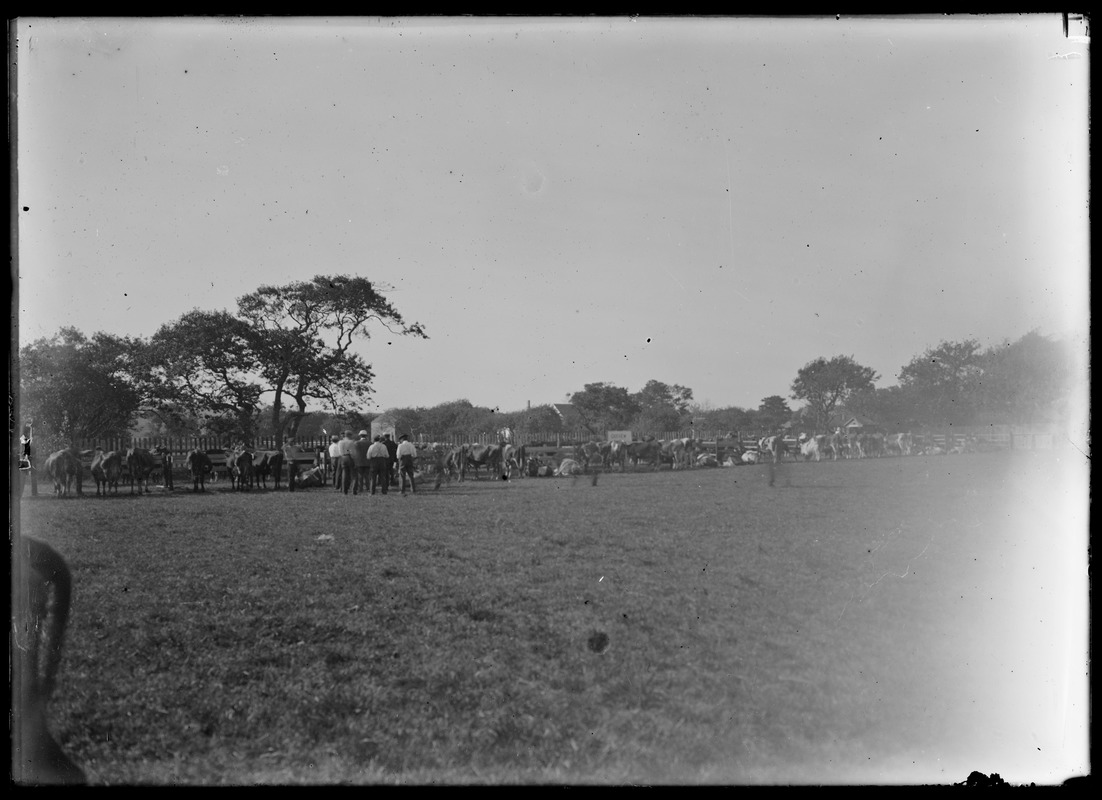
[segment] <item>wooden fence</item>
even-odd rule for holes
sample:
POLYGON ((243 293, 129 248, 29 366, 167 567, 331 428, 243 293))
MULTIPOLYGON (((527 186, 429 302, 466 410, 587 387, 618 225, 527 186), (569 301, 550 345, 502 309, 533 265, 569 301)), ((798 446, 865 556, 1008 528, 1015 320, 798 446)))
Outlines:
MULTIPOLYGON (((978 426, 951 431, 913 431, 914 436, 946 449, 964 443, 966 437, 972 437, 994 449, 1037 450, 1053 449, 1056 434, 1052 426, 1005 426, 978 426)), ((98 447, 106 451, 124 451, 131 447, 151 449, 164 446, 175 456, 185 454, 196 448, 206 451, 232 449, 239 441, 231 437, 208 436, 204 437, 146 437, 76 440, 73 445, 79 450, 90 451, 98 447)), ((756 451, 758 439, 768 433, 759 431, 690 431, 640 433, 632 438, 636 441, 651 437, 662 440, 694 438, 702 442, 707 450, 715 451, 717 440, 738 440, 743 449, 756 451)), ((604 441, 604 437, 585 431, 567 432, 518 432, 513 437, 513 443, 556 450, 591 442, 604 441)), ((440 443, 447 446, 500 443, 497 433, 484 433, 477 435, 416 433, 410 438, 416 444, 440 443)), ((300 437, 294 440, 295 448, 303 452, 329 448, 330 440, 326 436, 300 437)), ((249 443, 256 450, 277 450, 275 437, 261 437, 249 443)), ((788 436, 785 440, 790 447, 796 447, 796 436, 788 436)))

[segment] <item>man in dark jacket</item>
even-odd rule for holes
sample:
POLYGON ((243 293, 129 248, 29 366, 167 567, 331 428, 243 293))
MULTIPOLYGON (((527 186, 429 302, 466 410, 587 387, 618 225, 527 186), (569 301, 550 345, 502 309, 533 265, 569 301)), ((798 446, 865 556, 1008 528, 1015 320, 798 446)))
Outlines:
POLYGON ((388 465, 387 480, 389 486, 398 486, 397 456, 398 444, 392 439, 390 434, 384 434, 383 441, 388 454, 388 465))

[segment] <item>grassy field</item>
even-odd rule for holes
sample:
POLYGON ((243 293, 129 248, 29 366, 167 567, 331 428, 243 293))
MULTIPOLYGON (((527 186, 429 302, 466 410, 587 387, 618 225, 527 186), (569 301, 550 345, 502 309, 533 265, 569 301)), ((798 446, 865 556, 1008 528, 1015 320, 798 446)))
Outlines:
POLYGON ((330 491, 192 494, 188 491, 96 499, 23 498, 21 529, 52 544, 69 560, 74 576, 74 605, 51 723, 58 739, 97 784, 555 783, 953 783, 978 770, 1015 782, 1057 782, 1086 768, 1086 478, 1065 453, 1001 454, 786 464, 770 489, 764 467, 602 475, 595 486, 586 478, 466 481, 409 496, 342 496, 330 491))

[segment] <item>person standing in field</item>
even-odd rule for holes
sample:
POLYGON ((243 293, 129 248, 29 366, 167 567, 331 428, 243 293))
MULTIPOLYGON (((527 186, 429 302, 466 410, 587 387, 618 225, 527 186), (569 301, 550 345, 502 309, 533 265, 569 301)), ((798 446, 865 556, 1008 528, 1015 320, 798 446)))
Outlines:
POLYGON ((370 463, 368 452, 372 443, 366 430, 361 430, 356 441, 353 446, 353 459, 355 466, 355 477, 353 495, 357 494, 362 490, 366 492, 369 486, 370 476, 370 463))
POLYGON ((339 481, 338 474, 340 463, 340 458, 339 437, 333 434, 328 450, 328 466, 332 472, 332 479, 334 488, 339 492, 339 481))
POLYGON ((295 439, 293 438, 283 444, 282 449, 284 460, 287 465, 288 471, 288 491, 295 491, 297 481, 299 477, 299 466, 295 459, 296 452, 295 439))
POLYGON ((355 467, 353 455, 353 448, 355 441, 352 430, 346 430, 343 437, 338 444, 340 481, 337 489, 347 495, 352 487, 355 473, 355 467))
POLYGON ((397 452, 398 446, 396 442, 392 440, 390 434, 383 434, 383 443, 387 450, 388 454, 388 484, 396 486, 398 481, 397 466, 397 452))
POLYGON ((398 461, 400 490, 405 496, 407 479, 411 494, 416 492, 414 471, 415 470, 416 448, 405 433, 399 436, 399 442, 396 449, 398 461))
POLYGON ((783 467, 783 460, 786 447, 783 438, 783 432, 779 431, 762 441, 767 441, 768 451, 761 454, 767 466, 768 482, 769 486, 774 486, 779 471, 785 477, 785 486, 791 486, 787 467, 783 467))
POLYGON ((381 491, 384 495, 388 493, 389 483, 389 455, 381 437, 376 436, 367 453, 370 463, 370 474, 369 481, 371 494, 375 495, 377 487, 381 486, 381 491))

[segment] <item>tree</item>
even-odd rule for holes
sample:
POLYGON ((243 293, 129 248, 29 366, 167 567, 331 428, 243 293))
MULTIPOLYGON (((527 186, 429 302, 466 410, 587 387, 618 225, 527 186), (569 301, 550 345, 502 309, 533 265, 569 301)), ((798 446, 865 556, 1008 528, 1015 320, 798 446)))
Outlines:
POLYGON ((724 433, 750 429, 751 412, 738 407, 727 407, 727 408, 704 410, 694 413, 694 417, 701 417, 702 421, 699 426, 704 430, 724 433))
POLYGON ((237 300, 241 319, 249 325, 249 344, 256 361, 255 368, 263 380, 265 392, 272 392, 272 426, 281 442, 284 429, 294 437, 311 400, 320 400, 335 410, 348 411, 348 403, 365 400, 373 393, 370 385, 374 375, 370 365, 350 349, 358 339, 371 339, 370 323, 376 323, 394 335, 428 338, 419 322, 407 324, 394 306, 379 293, 368 279, 360 277, 318 275, 309 281, 293 283, 278 287, 264 286, 237 300), (283 410, 286 399, 293 400, 297 407, 284 423, 283 410))
POLYGON ((775 431, 792 418, 792 411, 784 398, 778 395, 773 395, 763 399, 758 409, 757 421, 762 431, 775 431))
MULTIPOLYGON (((19 359, 20 411, 25 421, 33 421, 36 439, 48 446, 70 444, 74 439, 120 437, 127 434, 140 407, 141 397, 130 376, 132 365, 142 346, 141 341, 98 332, 90 339, 74 327, 63 327, 54 337, 40 339, 22 348, 19 359)), ((47 448, 39 446, 40 453, 47 448)))
POLYGON ((524 435, 539 433, 557 433, 562 432, 562 420, 551 404, 541 404, 519 413, 519 418, 513 429, 524 435))
POLYGON ((793 399, 805 400, 810 407, 817 430, 826 430, 831 412, 852 393, 870 389, 879 377, 873 369, 858 365, 851 356, 836 356, 829 360, 821 357, 809 363, 800 369, 791 387, 793 399))
POLYGON ((901 370, 899 377, 901 387, 909 394, 919 421, 928 425, 965 425, 974 417, 982 371, 979 342, 971 339, 960 342, 945 341, 916 357, 901 370))
POLYGON ((252 350, 253 333, 245 322, 224 311, 216 312, 193 310, 174 322, 166 323, 154 334, 144 352, 137 378, 149 402, 158 413, 179 417, 181 412, 192 415, 200 421, 200 433, 229 434, 249 440, 254 437, 256 416, 264 388, 256 379, 256 357, 252 350))
POLYGON ((320 276, 279 287, 265 286, 238 299, 238 313, 193 311, 162 327, 152 339, 143 380, 151 396, 161 409, 176 403, 201 416, 212 432, 228 429, 249 440, 257 433, 256 417, 263 395, 272 394, 268 427, 281 445, 285 435, 295 437, 312 401, 320 401, 340 418, 351 419, 359 414, 353 406, 371 395, 374 375, 370 365, 350 349, 358 340, 371 338, 370 325, 375 322, 393 334, 428 338, 419 323, 407 324, 395 308, 364 277, 320 276), (294 402, 294 410, 285 415, 288 400, 294 402))
POLYGON ((978 360, 983 370, 977 381, 977 403, 988 422, 1022 423, 1057 418, 1066 413, 1066 402, 1072 391, 1075 378, 1073 352, 1069 343, 1047 338, 1034 329, 1014 343, 1007 341, 983 351, 978 360))
POLYGON ((592 434, 602 434, 609 429, 616 430, 628 429, 642 409, 636 397, 629 393, 627 389, 602 382, 585 384, 582 391, 573 393, 569 400, 581 416, 585 426, 592 434))
POLYGON ((421 409, 422 424, 427 432, 433 434, 446 434, 473 437, 496 430, 494 414, 488 407, 476 407, 468 400, 462 399, 445 403, 426 409, 421 409))
POLYGON ((658 433, 669 431, 679 431, 691 423, 691 415, 692 389, 675 384, 671 385, 652 379, 638 392, 632 396, 641 409, 633 425, 640 430, 658 433))

